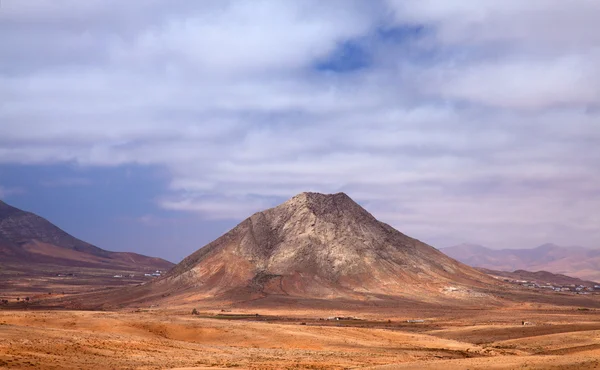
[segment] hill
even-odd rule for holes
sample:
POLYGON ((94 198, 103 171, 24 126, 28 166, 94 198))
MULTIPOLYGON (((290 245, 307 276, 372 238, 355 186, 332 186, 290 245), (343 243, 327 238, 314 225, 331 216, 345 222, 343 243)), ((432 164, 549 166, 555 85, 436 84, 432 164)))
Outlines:
POLYGON ((598 284, 598 283, 577 278, 561 274, 557 274, 546 271, 538 271, 534 272, 522 270, 517 270, 512 272, 492 270, 484 268, 476 268, 480 271, 492 276, 510 279, 516 281, 525 281, 537 283, 541 285, 568 286, 572 285, 589 287, 593 287, 598 284))
POLYGON ((19 264, 31 270, 35 270, 40 265, 75 267, 90 267, 120 270, 124 268, 132 268, 137 270, 148 269, 168 269, 174 265, 170 262, 159 258, 150 257, 132 253, 107 251, 78 239, 67 233, 40 216, 24 211, 0 201, 0 260, 2 264, 19 264))
POLYGON ((448 257, 434 248, 408 236, 381 222, 343 193, 328 195, 316 193, 302 193, 278 206, 253 215, 222 236, 186 258, 163 277, 146 285, 119 292, 117 300, 124 304, 144 301, 196 302, 200 300, 263 302, 283 300, 297 304, 303 299, 373 301, 402 299, 406 300, 435 302, 445 299, 468 299, 473 305, 473 299, 488 297, 484 291, 498 281, 448 257))
POLYGON ((493 250, 479 245, 467 244, 463 244, 455 246, 439 249, 444 253, 470 266, 505 271, 523 270, 532 271, 544 271, 571 276, 586 280, 600 281, 600 250, 588 249, 581 247, 564 247, 551 244, 546 244, 530 249, 511 249, 493 250))

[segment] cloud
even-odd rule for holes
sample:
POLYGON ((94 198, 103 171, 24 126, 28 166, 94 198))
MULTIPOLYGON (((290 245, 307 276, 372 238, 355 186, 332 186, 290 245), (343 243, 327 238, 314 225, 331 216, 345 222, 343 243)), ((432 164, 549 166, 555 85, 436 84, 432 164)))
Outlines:
POLYGON ((249 199, 241 197, 237 199, 234 197, 200 197, 202 196, 191 197, 188 195, 182 197, 170 199, 165 199, 160 201, 161 206, 168 210, 183 211, 198 213, 208 219, 230 219, 232 218, 243 219, 256 212, 263 210, 273 204, 263 199, 249 199))
POLYGON ((598 103, 600 96, 600 77, 595 64, 600 58, 592 58, 577 56, 569 56, 552 60, 504 60, 500 62, 488 62, 449 69, 444 72, 436 71, 437 76, 431 78, 428 89, 433 94, 438 94, 447 99, 459 100, 503 108, 540 110, 545 108, 594 105, 598 103))
POLYGON ((485 49, 504 47, 499 53, 516 50, 522 53, 551 52, 557 55, 570 51, 577 52, 585 51, 589 47, 597 46, 600 38, 596 33, 588 31, 597 27, 596 17, 600 11, 600 4, 592 0, 576 0, 567 5, 562 0, 534 0, 526 2, 495 0, 458 0, 451 3, 443 0, 386 0, 397 23, 425 24, 435 28, 434 39, 443 45, 476 46, 485 49))
POLYGON ((432 29, 420 43, 418 48, 445 54, 442 62, 425 71, 420 71, 419 78, 426 80, 426 90, 447 99, 456 99, 506 108, 525 109, 551 108, 560 105, 596 105, 600 97, 600 75, 598 71, 600 36, 591 30, 597 29, 596 17, 600 14, 600 4, 594 1, 578 0, 568 5, 559 0, 536 0, 525 2, 493 0, 481 1, 463 0, 448 2, 442 0, 408 1, 388 0, 393 11, 395 22, 426 24, 432 29))
POLYGON ((42 186, 49 187, 65 187, 82 186, 86 186, 92 184, 92 182, 90 179, 79 177, 68 177, 66 178, 61 178, 44 180, 41 182, 42 186))
POLYGON ((0 199, 4 199, 10 196, 15 195, 24 194, 25 190, 21 188, 15 187, 4 187, 0 185, 0 199))
POLYGON ((568 4, 563 1, 352 1, 220 1, 186 2, 46 1, 24 2, 5 0, 0 15, 0 39, 5 57, 0 62, 0 163, 39 164, 74 162, 82 166, 159 165, 171 175, 170 187, 156 199, 159 206, 170 210, 199 213, 205 218, 241 218, 302 191, 347 192, 375 213, 403 231, 441 244, 470 238, 494 246, 521 246, 538 241, 572 239, 584 245, 600 245, 594 208, 600 206, 598 163, 600 148, 599 114, 600 98, 599 6, 596 1, 580 0, 568 4))

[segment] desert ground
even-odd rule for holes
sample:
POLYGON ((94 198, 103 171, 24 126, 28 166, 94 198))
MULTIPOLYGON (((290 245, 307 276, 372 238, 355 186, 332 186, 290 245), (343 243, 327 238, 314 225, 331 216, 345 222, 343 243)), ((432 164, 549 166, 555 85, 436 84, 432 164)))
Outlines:
POLYGON ((198 315, 163 309, 139 309, 103 312, 99 311, 48 310, 31 308, 5 308, 0 311, 0 368, 73 369, 190 369, 219 368, 278 369, 338 369, 361 368, 386 369, 436 368, 455 369, 509 369, 520 368, 591 369, 600 367, 600 311, 588 308, 523 303, 494 309, 446 309, 439 307, 405 307, 352 311, 354 319, 330 320, 331 316, 346 316, 349 312, 330 310, 266 308, 198 311, 198 315))
POLYGON ((75 309, 96 292, 118 291, 122 287, 145 283, 138 271, 135 277, 114 278, 111 271, 80 269, 66 272, 75 276, 55 276, 62 271, 53 270, 24 275, 5 267, 0 284, 0 297, 9 301, 0 305, 0 369, 214 369, 229 368, 252 369, 424 369, 490 369, 538 368, 573 369, 599 368, 600 364, 600 294, 582 295, 538 291, 534 292, 515 286, 500 305, 469 305, 469 299, 454 307, 406 300, 393 305, 371 305, 308 300, 285 301, 272 297, 243 304, 232 304, 201 301, 194 303, 169 297, 157 304, 145 302, 137 307, 115 308, 75 309), (192 316, 193 307, 199 312, 192 316))

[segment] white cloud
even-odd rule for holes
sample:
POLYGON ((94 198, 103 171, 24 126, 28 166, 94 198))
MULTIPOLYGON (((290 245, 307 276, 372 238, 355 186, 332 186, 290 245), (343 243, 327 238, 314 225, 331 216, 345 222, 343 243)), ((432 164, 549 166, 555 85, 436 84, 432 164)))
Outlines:
POLYGON ((388 1, 256 1, 222 1, 184 2, 48 1, 24 2, 7 0, 0 12, 0 42, 5 46, 0 63, 0 163, 39 163, 76 162, 85 166, 114 166, 132 163, 164 166, 172 176, 170 187, 157 201, 163 208, 200 213, 205 218, 241 218, 301 191, 345 191, 406 233, 438 242, 472 237, 497 247, 574 237, 580 244, 600 245, 593 208, 600 202, 595 186, 600 180, 596 170, 600 153, 597 109, 600 105, 600 50, 599 7, 596 1, 388 1), (354 42, 370 54, 370 65, 348 74, 319 70, 314 66, 342 50, 345 42, 354 42), (380 29, 390 31, 398 27, 386 40, 380 29), (418 35, 413 26, 423 26, 418 35))
POLYGON ((600 102, 600 78, 596 62, 600 63, 600 58, 594 57, 570 56, 553 60, 504 60, 497 62, 486 62, 458 67, 449 70, 444 73, 440 71, 431 72, 436 75, 428 83, 428 92, 440 95, 445 98, 460 100, 504 108, 529 109, 538 109, 566 106, 594 105, 600 102))
POLYGON ((270 206, 270 202, 263 199, 254 199, 227 197, 195 197, 186 196, 179 198, 165 199, 160 201, 161 206, 167 209, 181 211, 194 212, 199 213, 207 219, 227 219, 236 218, 243 219, 254 213, 265 209, 270 206))
POLYGON ((592 0, 579 0, 567 3, 559 0, 535 0, 523 2, 496 0, 477 1, 463 0, 449 2, 441 0, 389 0, 388 4, 394 9, 395 21, 429 25, 432 29, 420 42, 421 48, 442 50, 448 54, 442 65, 436 65, 430 70, 420 71, 419 78, 426 80, 426 91, 444 98, 457 99, 505 108, 534 109, 553 107, 557 105, 597 105, 600 100, 600 74, 597 67, 600 63, 600 38, 597 20, 600 13, 600 3, 592 0))
POLYGON ((255 1, 251 3, 243 1, 224 2, 225 5, 197 13, 194 17, 171 19, 160 26, 149 29, 141 33, 132 44, 125 42, 117 44, 111 51, 111 60, 116 63, 132 63, 137 66, 144 65, 146 60, 153 60, 170 73, 186 75, 190 73, 201 76, 243 77, 250 73, 278 73, 305 66, 315 60, 325 56, 333 50, 337 42, 361 35, 368 29, 369 19, 355 9, 352 3, 309 1, 288 2, 266 1, 255 1), (176 63, 171 62, 176 57, 176 63))
POLYGON ((452 2, 441 0, 385 0, 393 11, 396 22, 407 22, 430 25, 436 28, 435 39, 448 45, 474 45, 486 48, 492 48, 500 46, 525 52, 552 51, 556 54, 572 51, 580 52, 589 47, 597 47, 600 37, 597 32, 589 32, 598 26, 597 17, 600 12, 600 4, 594 0, 576 0, 566 3, 561 0, 531 0, 526 2, 498 0, 456 0, 452 2))

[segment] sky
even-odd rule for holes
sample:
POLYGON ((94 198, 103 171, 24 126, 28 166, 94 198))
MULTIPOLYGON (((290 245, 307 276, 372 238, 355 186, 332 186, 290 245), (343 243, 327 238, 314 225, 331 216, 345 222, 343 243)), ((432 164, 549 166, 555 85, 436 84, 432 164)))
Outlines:
POLYGON ((180 0, 3 0, 0 4, 0 200, 40 215, 72 234, 105 249, 133 251, 177 261, 211 241, 253 213, 278 204, 300 192, 346 193, 378 218, 405 233, 440 248, 468 241, 494 248, 529 248, 548 242, 600 248, 600 2, 596 0, 329 0, 184 1, 180 0))

